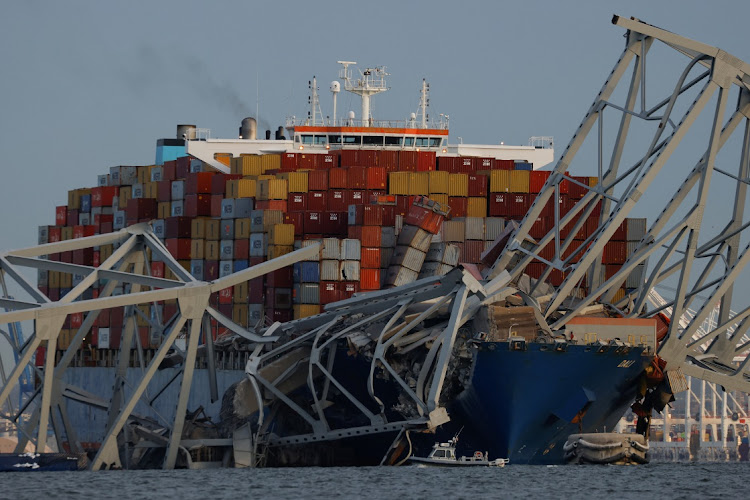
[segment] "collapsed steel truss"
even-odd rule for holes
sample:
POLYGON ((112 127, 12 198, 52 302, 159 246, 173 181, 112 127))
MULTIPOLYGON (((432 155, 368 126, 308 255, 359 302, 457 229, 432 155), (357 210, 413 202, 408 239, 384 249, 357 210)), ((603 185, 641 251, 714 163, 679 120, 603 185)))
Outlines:
MULTIPOLYGON (((45 451, 50 417, 59 449, 63 450, 63 435, 73 451, 80 451, 75 429, 68 416, 65 399, 72 399, 106 409, 108 413, 107 431, 100 449, 91 465, 93 469, 122 465, 117 438, 128 419, 135 418, 133 411, 169 351, 177 348, 175 341, 186 326, 186 350, 182 355, 182 376, 175 416, 170 428, 164 467, 174 468, 182 434, 201 332, 209 316, 228 329, 250 341, 262 344, 278 340, 273 336, 262 337, 242 327, 208 305, 211 294, 317 255, 320 245, 313 245, 211 282, 198 282, 171 255, 146 224, 139 224, 114 233, 47 244, 6 253, 0 256, 0 276, 5 296, 0 304, 8 312, 0 313, 0 324, 34 320, 34 331, 23 345, 13 345, 19 361, 0 392, 1 409, 39 346, 46 347, 48 355, 39 376, 41 384, 30 400, 16 414, 1 416, 16 424, 25 438, 35 440, 37 451, 45 451), (82 341, 90 331, 102 309, 128 306, 116 370, 117 378, 110 402, 102 401, 64 382, 63 377, 82 341), (179 308, 175 316, 164 321, 160 346, 148 365, 140 357, 144 371, 140 380, 127 382, 134 386, 132 394, 127 398, 124 391, 131 346, 135 342, 141 348, 136 330, 135 305, 177 299, 179 308), (23 267, 82 276, 80 282, 58 301, 51 301, 25 278, 22 271, 23 267), (112 255, 97 267, 84 266, 48 260, 42 256, 111 244, 117 246, 112 255), (55 360, 57 341, 67 315, 85 312, 85 319, 57 364, 55 360), (147 249, 154 260, 162 260, 177 279, 154 278, 148 275, 147 249), (8 277, 34 301, 24 301, 8 298, 8 277), (20 425, 20 416, 34 399, 39 400, 26 428, 20 425), (105 284, 98 298, 82 300, 82 295, 100 280, 105 284), (112 295, 118 283, 128 284, 122 295, 112 295)), ((215 373, 211 330, 205 330, 209 377, 215 373)), ((217 398, 215 376, 211 382, 212 400, 217 398)), ((26 443, 22 438, 17 446, 21 451, 26 443)))
POLYGON ((699 303, 699 293, 707 297, 684 329, 677 320, 671 321, 667 338, 658 353, 674 368, 681 367, 684 373, 746 392, 750 390, 750 379, 746 373, 747 357, 737 367, 731 359, 750 350, 750 343, 741 341, 749 326, 750 306, 733 307, 740 312, 730 318, 734 286, 750 256, 739 242, 748 226, 744 213, 750 172, 750 65, 723 51, 636 20, 615 16, 612 23, 628 30, 625 49, 542 190, 489 275, 509 268, 512 278, 517 278, 535 257, 546 265, 543 278, 556 269, 568 274, 547 303, 543 304, 545 317, 550 318, 581 285, 587 285, 589 293, 571 306, 549 326, 557 330, 597 299, 610 304, 628 317, 649 316, 672 307, 672 318, 680 319, 690 306, 699 303), (601 258, 606 244, 642 197, 648 193, 668 201, 620 270, 605 280, 601 258), (711 100, 715 102, 707 146, 691 170, 682 171, 676 161, 670 163, 670 173, 685 179, 671 198, 654 181, 711 100), (645 91, 650 88, 646 73, 647 56, 657 41, 687 57, 689 61, 678 78, 672 93, 648 108, 645 91), (549 201, 558 199, 563 181, 576 184, 587 191, 584 197, 565 216, 560 214, 558 203, 554 203, 555 228, 538 241, 528 240, 529 231, 549 201), (563 176, 570 169, 575 170, 576 156, 589 134, 597 144, 596 160, 584 159, 579 163, 597 164, 598 184, 592 187, 563 176), (645 150, 636 151, 636 163, 623 166, 626 143, 634 119, 658 125, 645 150), (734 172, 717 166, 716 156, 743 122, 744 129, 740 158, 734 172), (647 310, 645 302, 653 288, 670 278, 677 281, 675 296, 657 309, 647 310), (619 127, 611 147, 609 161, 605 161, 604 110, 620 113, 619 127), (648 265, 648 275, 624 298, 614 301, 618 289, 640 264, 648 265), (734 198, 726 191, 717 199, 708 197, 713 174, 720 174, 734 185, 734 198), (575 241, 575 236, 600 203, 599 228, 584 241, 575 241), (706 207, 731 202, 731 214, 724 220, 703 220, 706 207), (717 303, 721 304, 718 326, 702 335, 698 329, 717 303), (610 99, 630 66, 631 76, 624 103, 617 104, 610 99), (681 116, 675 111, 693 88, 700 90, 681 116), (731 90, 738 90, 737 104, 725 122, 731 90), (553 244, 554 257, 544 259, 542 249, 553 244), (711 342, 705 352, 698 346, 711 342))

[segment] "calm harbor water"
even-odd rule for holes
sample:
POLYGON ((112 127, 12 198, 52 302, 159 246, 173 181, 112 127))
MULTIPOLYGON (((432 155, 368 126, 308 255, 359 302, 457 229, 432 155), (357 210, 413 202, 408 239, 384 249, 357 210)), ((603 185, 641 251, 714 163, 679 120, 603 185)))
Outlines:
POLYGON ((444 499, 465 498, 607 498, 649 498, 668 499, 691 498, 748 498, 746 478, 750 470, 750 463, 657 463, 641 466, 509 466, 505 468, 446 469, 405 467, 248 469, 231 469, 196 471, 125 471, 34 473, 7 473, 0 476, 0 498, 5 499, 77 499, 169 498, 209 500, 227 498, 378 498, 393 499, 416 498, 444 499))

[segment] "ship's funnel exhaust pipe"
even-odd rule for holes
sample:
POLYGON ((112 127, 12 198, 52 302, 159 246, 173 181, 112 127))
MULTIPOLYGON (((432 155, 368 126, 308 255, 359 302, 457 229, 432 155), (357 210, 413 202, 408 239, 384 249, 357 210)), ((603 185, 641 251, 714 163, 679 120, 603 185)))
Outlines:
POLYGON ((252 140, 256 140, 257 136, 257 123, 255 119, 251 117, 247 117, 242 120, 240 129, 239 130, 239 135, 241 139, 252 140))
POLYGON ((266 130, 265 132, 265 136, 266 140, 271 140, 271 130, 266 130))
POLYGON ((285 140, 284 132, 284 128, 281 126, 279 126, 275 134, 275 139, 278 140, 285 140))
POLYGON ((196 125, 186 124, 178 124, 177 129, 176 138, 183 140, 196 140, 196 125))

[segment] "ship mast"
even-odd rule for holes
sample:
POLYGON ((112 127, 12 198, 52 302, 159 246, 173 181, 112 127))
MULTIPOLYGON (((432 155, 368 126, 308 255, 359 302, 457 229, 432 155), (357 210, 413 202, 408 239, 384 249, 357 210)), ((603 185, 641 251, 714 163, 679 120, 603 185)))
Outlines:
POLYGON ((344 66, 338 75, 344 82, 344 89, 349 92, 360 95, 362 103, 362 113, 361 118, 363 126, 368 127, 371 125, 370 109, 370 96, 389 90, 384 79, 388 75, 385 71, 385 66, 378 66, 374 68, 366 68, 361 74, 361 78, 355 81, 351 80, 351 72, 348 68, 349 65, 355 65, 357 62, 345 61, 337 61, 344 66))
POLYGON ((424 78, 422 84, 420 91, 420 97, 419 114, 421 114, 421 128, 426 129, 429 116, 427 113, 427 109, 429 105, 429 82, 428 84, 424 78))
POLYGON ((308 99, 310 106, 310 110, 308 113, 308 120, 311 126, 315 126, 319 124, 323 125, 323 117, 319 101, 317 81, 314 75, 312 81, 308 82, 310 93, 308 99), (318 122, 318 117, 320 117, 320 122, 318 122))

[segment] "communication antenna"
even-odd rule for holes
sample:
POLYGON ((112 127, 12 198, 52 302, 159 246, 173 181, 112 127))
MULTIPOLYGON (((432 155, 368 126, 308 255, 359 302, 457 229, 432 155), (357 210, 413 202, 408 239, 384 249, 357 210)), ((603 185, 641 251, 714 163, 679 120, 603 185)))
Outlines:
POLYGON ((333 126, 337 125, 336 124, 337 112, 337 95, 340 91, 340 84, 337 80, 330 83, 330 90, 332 94, 333 102, 333 126))
POLYGON ((385 70, 385 66, 378 66, 374 68, 367 68, 363 71, 360 71, 360 78, 355 81, 352 80, 351 73, 348 66, 357 64, 356 62, 346 61, 338 61, 343 67, 340 71, 339 76, 344 82, 344 89, 349 92, 359 95, 362 101, 362 122, 363 126, 371 126, 370 105, 370 100, 371 96, 388 90, 386 84, 385 77, 390 75, 385 70))
POLYGON ((308 122, 313 126, 320 124, 323 125, 323 116, 321 111, 319 102, 317 81, 314 75, 312 81, 308 81, 308 85, 310 90, 310 95, 308 98, 308 102, 310 105, 310 111, 308 111, 308 122), (318 117, 320 118, 320 122, 318 122, 318 117))
POLYGON ((421 115, 421 121, 420 128, 427 128, 427 123, 429 119, 429 115, 427 113, 427 109, 429 106, 429 82, 428 84, 424 78, 422 84, 420 91, 420 102, 418 112, 419 115, 421 115))

